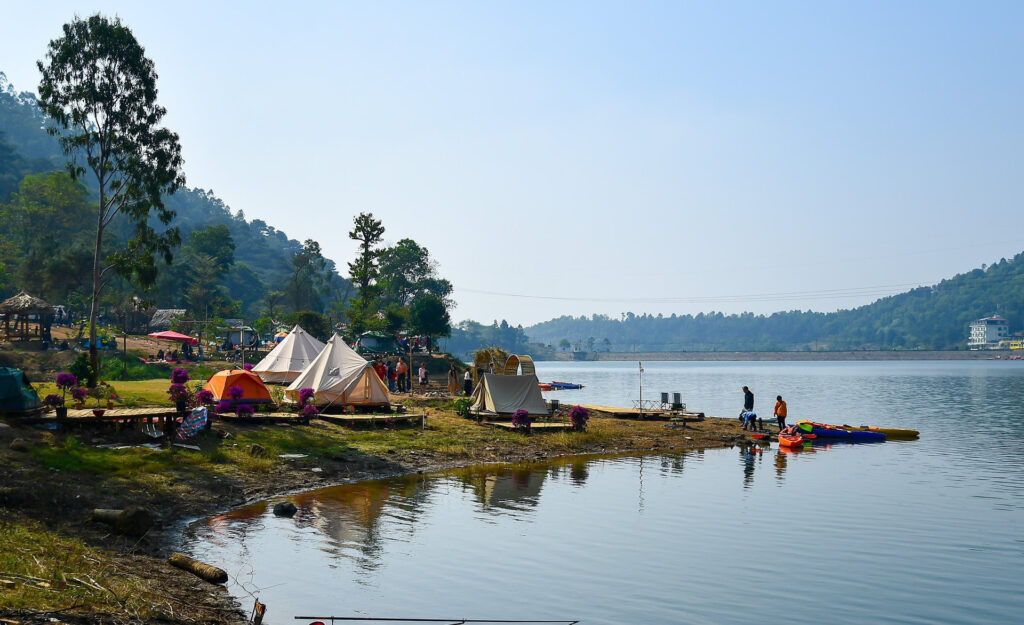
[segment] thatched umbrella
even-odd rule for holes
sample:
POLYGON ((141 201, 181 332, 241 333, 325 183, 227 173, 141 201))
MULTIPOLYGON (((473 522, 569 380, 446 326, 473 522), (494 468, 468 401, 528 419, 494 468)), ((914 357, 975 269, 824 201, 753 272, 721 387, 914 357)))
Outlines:
POLYGON ((4 317, 5 338, 10 339, 10 322, 13 317, 16 321, 16 329, 21 324, 22 332, 22 338, 27 338, 29 317, 37 314, 39 322, 39 333, 42 335, 44 325, 48 328, 53 315, 53 306, 41 299, 21 291, 16 295, 0 303, 0 316, 4 317))

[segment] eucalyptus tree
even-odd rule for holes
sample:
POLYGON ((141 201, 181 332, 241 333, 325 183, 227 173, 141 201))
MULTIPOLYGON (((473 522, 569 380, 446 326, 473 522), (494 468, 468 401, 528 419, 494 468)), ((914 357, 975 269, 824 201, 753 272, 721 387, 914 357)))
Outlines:
MULTIPOLYGON (((181 153, 177 134, 159 125, 167 111, 157 104, 156 74, 154 65, 132 33, 118 18, 108 19, 98 13, 85 19, 77 18, 63 26, 63 36, 49 42, 45 60, 37 63, 42 76, 39 87, 40 105, 55 124, 50 127, 68 158, 68 169, 74 178, 84 177, 87 167, 94 177, 98 193, 89 314, 90 357, 94 373, 99 366, 96 348, 98 303, 103 289, 116 274, 143 287, 151 285, 156 277, 156 256, 160 255, 170 264, 172 248, 180 242, 176 227, 157 232, 152 225, 152 215, 166 227, 176 214, 165 207, 162 195, 172 193, 184 184, 181 153), (129 221, 131 235, 116 246, 104 246, 104 234, 117 218, 129 221)), ((89 382, 95 385, 95 372, 89 382)))

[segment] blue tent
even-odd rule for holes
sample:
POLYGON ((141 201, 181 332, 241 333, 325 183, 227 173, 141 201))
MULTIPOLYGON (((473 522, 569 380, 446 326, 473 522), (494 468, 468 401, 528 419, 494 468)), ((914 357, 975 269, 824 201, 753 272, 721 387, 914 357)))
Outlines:
POLYGON ((15 414, 31 412, 39 409, 41 405, 38 395, 25 376, 22 370, 8 367, 0 367, 0 414, 15 414))

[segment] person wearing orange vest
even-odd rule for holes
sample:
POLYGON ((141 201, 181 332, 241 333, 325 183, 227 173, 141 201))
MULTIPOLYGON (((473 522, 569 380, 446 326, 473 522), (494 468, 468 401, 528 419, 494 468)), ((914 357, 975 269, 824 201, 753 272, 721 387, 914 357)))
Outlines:
POLYGON ((778 426, 781 431, 786 428, 787 406, 781 395, 777 396, 777 401, 774 408, 774 414, 777 420, 778 426))

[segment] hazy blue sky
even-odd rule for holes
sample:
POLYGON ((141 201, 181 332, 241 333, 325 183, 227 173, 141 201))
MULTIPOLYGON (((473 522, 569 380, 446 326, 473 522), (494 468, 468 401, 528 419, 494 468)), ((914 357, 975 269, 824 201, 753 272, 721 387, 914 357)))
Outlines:
POLYGON ((156 64, 167 126, 180 134, 189 186, 211 189, 234 209, 269 222, 297 239, 315 238, 342 269, 356 252, 347 234, 354 214, 368 210, 384 221, 388 242, 409 236, 428 248, 456 289, 456 319, 507 320, 524 325, 562 314, 741 312, 851 307, 1024 251, 1024 42, 1024 3, 1016 2, 367 2, 363 3, 5 2, 0 8, 0 67, 19 90, 36 90, 36 61, 74 13, 119 15, 156 64))

